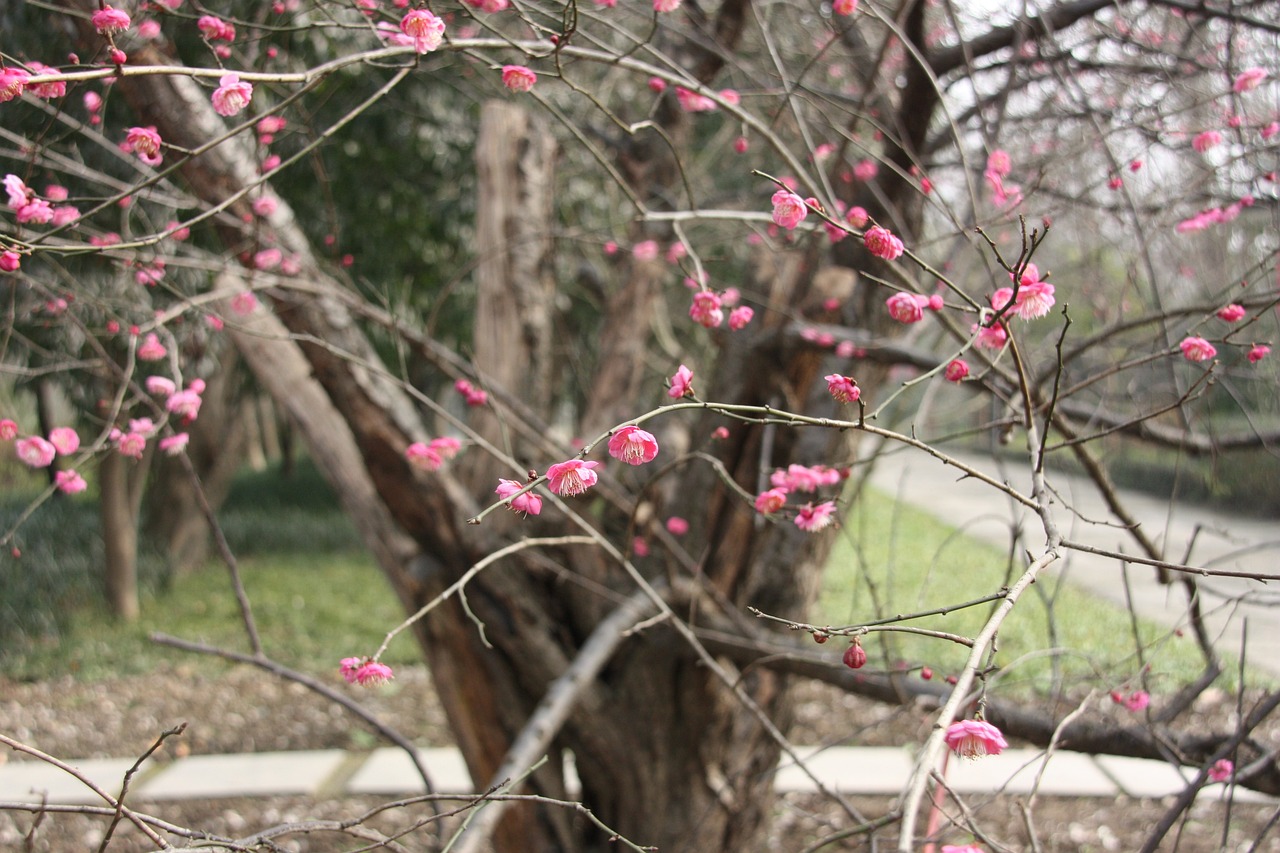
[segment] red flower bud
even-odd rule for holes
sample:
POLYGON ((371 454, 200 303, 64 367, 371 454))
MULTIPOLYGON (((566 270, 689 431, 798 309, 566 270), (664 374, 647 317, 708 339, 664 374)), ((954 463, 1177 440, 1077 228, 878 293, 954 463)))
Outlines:
POLYGON ((865 651, 861 646, 859 641, 856 638, 853 643, 845 652, 843 656, 843 663, 848 667, 852 669, 858 669, 864 666, 867 661, 867 656, 865 651))

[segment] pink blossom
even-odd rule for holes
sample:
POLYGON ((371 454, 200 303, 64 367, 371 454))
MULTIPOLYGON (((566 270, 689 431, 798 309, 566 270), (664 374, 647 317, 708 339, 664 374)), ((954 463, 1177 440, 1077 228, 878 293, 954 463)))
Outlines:
POLYGON ((253 268, 261 270, 271 270, 277 268, 281 263, 283 259, 283 253, 279 248, 271 247, 256 252, 253 256, 253 268))
POLYGON ((697 93, 684 87, 676 86, 675 93, 682 110, 686 112, 705 112, 717 110, 718 104, 708 96, 697 93))
POLYGON ((645 557, 649 555, 649 548, 647 542, 643 537, 638 536, 633 538, 632 545, 632 552, 637 557, 645 557))
POLYGON ((654 240, 646 240, 635 245, 632 250, 633 258, 638 261, 652 261, 658 258, 660 250, 658 243, 654 240))
POLYGON ((1203 153, 1223 142, 1221 133, 1215 130, 1209 130, 1201 133, 1194 137, 1192 145, 1196 152, 1203 153))
POLYGON ((0 256, 0 271, 9 272, 15 272, 20 268, 21 262, 21 257, 16 251, 10 250, 5 250, 0 256))
POLYGON ((1201 362, 1209 360, 1215 357, 1217 353, 1216 348, 1208 341, 1201 337, 1189 336, 1181 340, 1180 347, 1184 356, 1188 361, 1201 362))
POLYGON ((198 416, 202 401, 200 394, 189 388, 171 395, 166 402, 167 411, 182 418, 186 422, 194 421, 198 416))
POLYGON ((219 86, 212 95, 212 103, 216 112, 227 117, 235 115, 243 110, 250 102, 253 92, 253 87, 249 82, 241 82, 237 74, 231 73, 222 76, 219 80, 219 86))
POLYGON ((148 393, 158 396, 167 397, 171 396, 176 390, 176 384, 171 380, 162 376, 148 376, 144 383, 148 393))
POLYGON ((739 306, 731 311, 728 322, 729 328, 735 331, 740 330, 750 323, 754 315, 754 310, 748 306, 739 306))
POLYGON ((688 533, 689 527, 689 522, 684 518, 677 516, 671 516, 666 520, 665 525, 666 529, 674 536, 682 536, 688 533))
POLYGON ((251 207, 256 216, 264 217, 268 217, 276 211, 278 206, 277 200, 271 196, 262 196, 253 200, 251 207))
POLYGON ((721 89, 718 93, 721 100, 727 104, 733 106, 739 106, 741 98, 740 95, 735 89, 721 89))
POLYGON ((6 102, 18 97, 22 92, 30 75, 27 71, 10 66, 0 69, 0 102, 6 102))
POLYGON ((116 47, 113 47, 108 50, 108 55, 113 65, 121 66, 127 63, 128 57, 124 51, 116 47))
POLYGON ((53 444, 38 436, 33 436, 17 440, 15 447, 17 457, 28 466, 35 468, 41 468, 49 466, 52 462, 56 454, 56 449, 53 444))
POLYGON ((162 438, 159 442, 159 449, 168 456, 176 456, 182 453, 189 443, 189 433, 183 432, 162 438))
POLYGON ((197 19, 197 26, 204 38, 208 41, 222 41, 229 42, 234 41, 236 35, 235 26, 212 15, 204 15, 197 19))
POLYGON ((679 8, 681 4, 681 0, 653 0, 653 7, 656 12, 662 13, 666 13, 674 11, 679 8))
POLYGON ((150 166, 158 166, 162 161, 161 149, 162 141, 154 126, 146 127, 132 127, 127 130, 126 140, 125 144, 121 146, 125 153, 136 153, 140 160, 150 166))
POLYGON ((760 493, 755 500, 754 505, 757 512, 767 515, 778 511, 785 505, 788 493, 785 488, 776 487, 760 493))
POLYGON ((553 493, 566 497, 579 495, 597 483, 598 475, 592 470, 600 464, 595 461, 586 461, 574 459, 552 465, 547 469, 548 486, 553 493))
POLYGON ((1224 321, 1231 323, 1237 322, 1246 316, 1246 310, 1241 304, 1233 303, 1225 306, 1217 311, 1217 316, 1224 321))
POLYGON ((680 399, 693 393, 691 385, 693 374, 690 368, 683 364, 681 364, 676 372, 670 379, 670 386, 668 390, 668 396, 674 399, 680 399))
POLYGON ((407 14, 400 23, 400 30, 407 36, 413 39, 414 50, 419 54, 424 54, 436 50, 442 41, 445 30, 445 22, 428 10, 424 9, 415 9, 407 14))
POLYGON ((724 426, 718 426, 713 432, 711 436, 712 440, 723 440, 728 438, 730 434, 728 428, 724 426))
POLYGON ((1268 70, 1260 67, 1252 67, 1241 72, 1234 80, 1232 90, 1236 93, 1240 93, 1254 89, 1266 79, 1268 75, 1268 70))
POLYGON ((846 222, 854 228, 862 228, 869 220, 869 215, 865 209, 860 206, 855 206, 850 209, 846 215, 846 222))
POLYGON ((161 34, 161 26, 159 22, 153 19, 147 19, 138 24, 138 34, 139 38, 148 41, 154 40, 159 38, 161 34))
POLYGON ((952 723, 948 728, 944 738, 947 745, 954 752, 964 758, 974 758, 987 755, 996 755, 1009 746, 999 729, 983 720, 963 720, 952 723))
POLYGON ((443 465, 443 459, 439 453, 422 442, 414 442, 405 449, 405 457, 412 466, 420 470, 429 471, 436 471, 443 465))
POLYGON ((1264 140, 1268 140, 1273 136, 1280 133, 1280 121, 1272 121, 1265 126, 1260 130, 1260 134, 1264 140))
POLYGON ((509 509, 517 514, 536 515, 540 514, 542 506, 542 498, 531 491, 516 495, 522 487, 519 482, 500 478, 499 485, 494 491, 504 500, 511 499, 507 504, 509 509), (512 498, 512 494, 517 496, 512 498))
POLYGON ((428 448, 436 453, 445 461, 452 460, 460 452, 462 445, 459 439, 452 436, 443 436, 431 440, 428 446, 428 448))
POLYGON ((1216 761, 1208 770, 1208 778, 1214 782, 1225 782, 1229 780, 1234 772, 1234 765, 1232 761, 1224 758, 1216 761))
POLYGON ((1256 363, 1267 357, 1271 352, 1271 347, 1264 344, 1254 344, 1248 352, 1246 357, 1250 363, 1256 363))
POLYGON ((868 182, 875 178, 878 173, 878 165, 874 160, 868 159, 864 159, 855 164, 853 171, 854 177, 861 182, 868 182))
POLYGON ((48 439, 58 453, 64 456, 70 455, 76 452, 80 445, 80 439, 75 429, 68 427, 58 427, 51 430, 48 439))
POLYGON ((799 529, 809 532, 817 532, 831 525, 834 521, 836 506, 833 501, 826 501, 815 506, 810 503, 801 508, 794 522, 799 529))
POLYGON ((834 0, 832 6, 832 10, 836 15, 847 16, 854 14, 858 6, 858 0, 834 0))
POLYGON ((1143 690, 1139 690, 1132 693, 1128 698, 1123 700, 1123 703, 1128 710, 1135 712, 1139 712, 1148 707, 1150 700, 1149 694, 1143 690))
MULTIPOLYGON (((40 83, 28 83, 28 90, 33 96, 48 100, 66 95, 66 81, 50 81, 40 83)), ((57 70, 36 61, 28 61, 28 65, 31 72, 37 74, 57 73, 57 70)))
MULTIPOLYGON (((371 660, 365 662, 356 669, 353 675, 353 682, 365 687, 379 686, 393 679, 394 675, 392 668, 380 662, 371 660)), ((346 674, 344 670, 344 678, 346 674)))
POLYGON ((653 93, 660 93, 664 92, 667 86, 666 81, 659 77, 653 76, 648 79, 647 86, 653 93))
POLYGON ((904 243, 887 229, 877 225, 867 230, 864 236, 864 243, 868 251, 873 255, 885 260, 895 260, 904 253, 904 243))
POLYGON ((901 323, 908 324, 919 322, 923 317, 923 307, 917 295, 903 292, 898 292, 890 296, 885 302, 891 317, 901 323))
POLYGON ((1009 175, 1011 171, 1011 158, 1008 152, 1002 149, 996 149, 989 154, 986 169, 989 172, 1000 177, 1004 177, 1009 175))
POLYGON ((73 494, 85 491, 87 487, 87 483, 81 475, 74 470, 60 470, 55 473, 55 477, 56 487, 62 492, 68 494, 73 494))
POLYGON ((652 434, 633 425, 620 427, 608 440, 608 451, 611 456, 629 465, 638 465, 652 461, 658 453, 658 443, 652 434))
POLYGON ((105 4, 101 9, 93 13, 90 20, 99 33, 107 35, 122 31, 130 27, 131 21, 129 14, 105 4))
POLYGON ((11 441, 17 437, 18 433, 18 425, 14 420, 6 418, 0 420, 0 440, 7 441, 11 441))
POLYGON ((167 350, 159 340, 158 335, 154 333, 148 333, 143 342, 137 349, 137 358, 142 361, 158 361, 164 358, 167 354, 167 350))
POLYGON ((772 216, 773 220, 778 226, 791 230, 807 217, 808 207, 805 202, 798 194, 786 189, 778 189, 773 195, 771 199, 773 206, 772 216))
POLYGON ((944 376, 949 382, 958 383, 965 379, 970 373, 969 365, 962 359, 954 359, 949 362, 944 371, 944 376))
POLYGON ((694 296, 689 312, 689 317, 699 324, 707 328, 716 328, 723 322, 724 316, 721 307, 721 298, 712 291, 698 291, 694 296))
POLYGON ((972 328, 972 332, 976 335, 975 344, 979 349, 1002 349, 1008 341, 1008 334, 1002 322, 997 322, 990 325, 975 324, 972 328))
POLYGON ((365 661, 365 659, 353 657, 340 660, 340 672, 344 678, 349 683, 354 683, 356 673, 365 661))
POLYGON ((516 92, 529 92, 537 81, 537 75, 529 68, 519 65, 505 65, 502 69, 502 76, 503 84, 510 90, 516 92))
POLYGON ((255 294, 251 291, 242 291, 232 296, 230 302, 230 307, 234 314, 245 316, 251 313, 257 305, 258 300, 255 294))
POLYGON ((831 396, 838 402, 847 404, 859 400, 861 392, 855 380, 849 377, 838 374, 831 374, 824 377, 828 384, 828 390, 831 396))

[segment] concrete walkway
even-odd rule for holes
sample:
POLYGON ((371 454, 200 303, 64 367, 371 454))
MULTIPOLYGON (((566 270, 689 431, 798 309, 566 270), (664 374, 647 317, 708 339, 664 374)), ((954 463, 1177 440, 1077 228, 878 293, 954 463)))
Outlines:
MULTIPOLYGON (((368 795, 391 797, 424 793, 424 785, 404 751, 388 748, 361 754, 335 750, 192 756, 164 762, 147 762, 132 782, 129 797, 131 803, 281 795, 317 796, 368 795)), ((1164 762, 1057 752, 1046 758, 1044 751, 1018 749, 970 761, 952 760, 947 771, 948 783, 959 792, 972 795, 1029 794, 1035 791, 1042 796, 1160 798, 1183 790, 1186 782, 1179 772, 1164 762)), ((910 774, 912 755, 908 748, 839 748, 801 750, 811 770, 827 785, 850 795, 895 796, 904 787, 910 774)), ((100 805, 103 801, 78 779, 41 761, 17 760, 0 765, 0 803, 33 802, 100 805)), ((475 789, 457 750, 423 749, 419 752, 437 793, 467 793, 475 789)), ((84 776, 109 794, 117 794, 132 759, 69 761, 84 776)), ((796 767, 784 762, 777 771, 777 786, 780 792, 813 791, 812 781, 796 767)), ((1231 793, 1236 802, 1272 802, 1269 798, 1241 788, 1231 793)), ((1227 793, 1223 784, 1202 788, 1200 799, 1219 800, 1227 793)))
MULTIPOLYGON (((873 469, 872 483, 879 489, 936 516, 939 520, 1003 548, 1009 547, 1011 524, 1022 532, 1024 547, 1035 553, 1045 540, 1039 518, 996 490, 923 453, 909 449, 883 454, 873 469)), ((1280 579, 1280 522, 1247 518, 1205 506, 1171 502, 1127 489, 1121 493, 1123 502, 1145 533, 1164 549, 1166 560, 1202 567, 1265 574, 1280 579)), ((1254 666, 1280 677, 1280 584, 1246 579, 1197 576, 1208 626, 1219 650, 1238 656, 1247 629, 1247 661, 1254 666)), ((1058 496, 1054 508, 1055 520, 1065 539, 1108 550, 1137 554, 1139 548, 1123 529, 1117 526, 1093 484, 1081 477, 1050 473, 1048 481, 1058 496)), ((1129 564, 1128 589, 1140 616, 1173 629, 1187 626, 1187 596, 1182 584, 1161 585, 1154 568, 1129 564)), ((1126 602, 1123 564, 1115 560, 1072 550, 1055 569, 1071 581, 1123 607, 1126 602)), ((955 455, 958 459, 1029 496, 1031 492, 1029 466, 965 453, 955 455)))

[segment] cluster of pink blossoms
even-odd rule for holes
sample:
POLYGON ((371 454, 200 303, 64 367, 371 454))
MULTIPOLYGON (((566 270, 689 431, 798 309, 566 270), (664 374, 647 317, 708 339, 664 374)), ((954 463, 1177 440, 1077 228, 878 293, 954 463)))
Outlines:
POLYGON ((1118 690, 1113 690, 1110 695, 1113 702, 1122 705, 1131 712, 1139 712, 1147 708, 1150 702, 1150 696, 1148 692, 1144 690, 1140 690, 1134 691, 1127 696, 1122 692, 1118 690))
POLYGON ((357 684, 361 686, 376 686, 384 684, 395 677, 391 667, 378 661, 367 658, 350 657, 342 660, 340 664, 340 673, 347 682, 357 684))
MULTIPOLYGON (((2 419, 0 423, 0 441, 11 441, 15 440, 15 452, 18 459, 31 468, 45 468, 52 464, 56 456, 60 455, 65 457, 75 453, 80 448, 80 440, 77 432, 72 427, 58 427, 51 430, 47 439, 34 435, 18 439, 19 430, 16 422, 10 419, 2 419)), ((78 472, 68 469, 57 471, 55 475, 56 488, 65 493, 72 494, 84 491, 88 485, 78 472)))
MULTIPOLYGON (((770 478, 771 488, 757 495, 754 504, 756 511, 764 515, 773 514, 783 509, 791 492, 815 492, 819 487, 838 484, 845 476, 841 471, 824 465, 808 466, 793 464, 787 468, 774 471, 770 478)), ((815 504, 811 501, 798 510, 794 522, 799 528, 808 532, 816 532, 834 524, 837 507, 833 500, 815 504)))
POLYGON ((414 442, 405 449, 405 457, 412 466, 422 471, 435 471, 440 469, 446 461, 452 460, 461 449, 461 443, 458 439, 451 436, 445 436, 433 439, 428 443, 414 442))
POLYGON ((1042 278, 1036 264, 1027 263, 1017 278, 1014 273, 1010 273, 1010 278, 1018 282, 1017 289, 1007 287, 996 289, 991 298, 992 308, 998 312, 1003 311, 1012 301, 1013 305, 1009 312, 1027 320, 1040 318, 1046 315, 1055 303, 1054 286, 1042 278))
POLYGON ((1218 207, 1208 208, 1197 213, 1192 216, 1177 223, 1175 230, 1179 234, 1194 232, 1207 229, 1213 225, 1229 223, 1237 218, 1243 210, 1253 206, 1255 200, 1253 196, 1247 195, 1224 207, 1218 207))
POLYGON ((708 290, 700 290, 694 293, 689 312, 690 319, 707 328, 717 328, 725 321, 724 309, 729 307, 728 325, 731 330, 740 330, 750 323, 754 316, 754 309, 748 306, 736 305, 741 296, 735 288, 729 288, 721 294, 708 290))
POLYGON ((944 737, 945 742, 950 749, 959 756, 970 759, 988 755, 997 755, 1009 746, 998 728, 980 719, 955 721, 948 728, 944 737))
POLYGON ((904 242, 883 226, 876 225, 866 231, 864 235, 864 245, 873 256, 886 260, 896 260, 905 252, 904 242))
POLYGON ((1012 170, 1012 164, 1010 156, 1007 151, 996 149, 989 154, 986 168, 984 172, 984 178, 992 190, 992 197, 998 205, 1012 207, 1017 206, 1022 200, 1021 188, 1015 185, 1005 183, 1005 179, 1012 170))
POLYGON ((936 294, 928 296, 904 292, 896 292, 886 299, 886 306, 891 317, 901 323, 910 324, 922 321, 925 310, 941 310, 944 305, 941 295, 936 294))
POLYGON ((463 396, 468 406, 477 407, 483 406, 487 404, 488 400, 487 392, 474 386, 472 383, 465 379, 460 379, 455 382, 455 390, 463 396))
POLYGON ((197 19, 197 26, 205 40, 211 42, 220 41, 229 43, 236 39, 236 31, 233 24, 211 15, 204 15, 197 19))
POLYGON ((158 376, 147 377, 145 385, 149 393, 163 398, 166 411, 180 419, 185 426, 197 419, 202 403, 202 394, 206 386, 202 379, 192 379, 184 390, 178 390, 175 383, 166 377, 158 376))

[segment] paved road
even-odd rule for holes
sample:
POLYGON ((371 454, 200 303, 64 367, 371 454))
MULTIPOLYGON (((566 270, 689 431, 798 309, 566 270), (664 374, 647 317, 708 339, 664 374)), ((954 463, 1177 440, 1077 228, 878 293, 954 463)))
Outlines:
MULTIPOLYGON (((1165 559, 1206 568, 1267 574, 1280 579, 1280 522, 1246 518, 1206 506, 1169 502, 1143 493, 1123 491, 1122 500, 1147 534, 1165 549, 1165 559)), ((931 456, 909 449, 881 455, 872 472, 874 486, 978 537, 1007 548, 1011 523, 1018 525, 1028 549, 1034 552, 1045 540, 1038 517, 994 489, 962 475, 931 456)), ((1248 662, 1280 677, 1280 582, 1198 576, 1209 628, 1219 649, 1239 654, 1243 631, 1248 630, 1248 662)), ((1059 496, 1054 508, 1056 522, 1066 539, 1135 555, 1139 549, 1125 530, 1116 525, 1096 489, 1084 478, 1052 473, 1050 483, 1059 496)), ((1176 628, 1186 626, 1187 597, 1182 584, 1160 585, 1153 568, 1129 565, 1129 583, 1138 613, 1155 622, 1176 628)), ((1126 600, 1122 564, 1116 560, 1073 551, 1056 569, 1078 584, 1123 606, 1126 600)), ((1030 496, 1029 467, 966 453, 956 458, 1030 496)))

